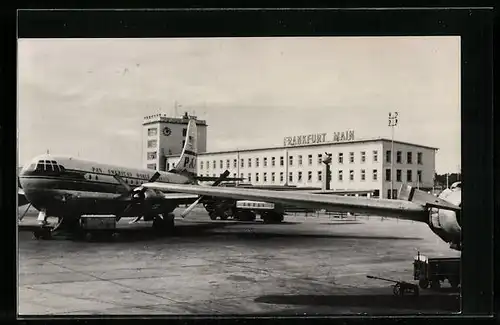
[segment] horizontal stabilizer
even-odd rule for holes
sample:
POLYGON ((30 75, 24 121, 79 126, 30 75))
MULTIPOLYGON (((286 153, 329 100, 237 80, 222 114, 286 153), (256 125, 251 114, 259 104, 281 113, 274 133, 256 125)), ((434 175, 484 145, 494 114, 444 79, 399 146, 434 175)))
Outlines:
POLYGON ((424 191, 420 190, 408 185, 402 185, 399 192, 398 198, 401 200, 410 201, 417 204, 422 205, 428 208, 434 208, 450 210, 455 211, 460 211, 461 208, 447 201, 424 191))

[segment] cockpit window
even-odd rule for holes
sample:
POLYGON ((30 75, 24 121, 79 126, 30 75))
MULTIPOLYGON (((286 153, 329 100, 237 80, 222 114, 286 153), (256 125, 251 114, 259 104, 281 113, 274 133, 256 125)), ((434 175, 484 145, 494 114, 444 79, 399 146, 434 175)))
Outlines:
POLYGON ((39 161, 36 168, 36 171, 44 171, 45 169, 45 165, 43 161, 39 161))

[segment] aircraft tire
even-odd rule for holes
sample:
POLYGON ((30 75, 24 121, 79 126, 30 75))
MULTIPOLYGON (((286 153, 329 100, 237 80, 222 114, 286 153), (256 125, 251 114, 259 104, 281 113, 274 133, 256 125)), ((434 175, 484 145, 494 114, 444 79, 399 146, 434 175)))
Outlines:
POLYGON ((426 279, 420 279, 419 282, 419 287, 423 289, 427 289, 429 286, 429 281, 426 279))
POLYGON ((163 215, 163 217, 157 216, 153 221, 153 227, 156 233, 160 235, 168 235, 173 234, 175 228, 175 224, 174 217, 171 213, 167 215, 163 215))

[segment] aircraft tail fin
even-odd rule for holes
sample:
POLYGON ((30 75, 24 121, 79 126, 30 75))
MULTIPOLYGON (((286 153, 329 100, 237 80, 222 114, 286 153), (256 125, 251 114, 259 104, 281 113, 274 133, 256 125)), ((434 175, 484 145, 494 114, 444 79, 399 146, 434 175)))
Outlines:
POLYGON ((196 177, 197 173, 197 128, 195 120, 191 118, 188 124, 186 135, 182 152, 178 161, 172 171, 179 174, 184 174, 190 177, 196 177))

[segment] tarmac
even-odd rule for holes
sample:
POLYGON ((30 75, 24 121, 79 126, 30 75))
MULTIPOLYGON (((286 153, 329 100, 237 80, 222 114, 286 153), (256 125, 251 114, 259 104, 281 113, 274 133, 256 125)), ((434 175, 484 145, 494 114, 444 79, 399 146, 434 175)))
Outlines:
POLYGON ((129 219, 118 222, 118 237, 111 240, 79 241, 70 239, 34 240, 30 231, 36 223, 36 216, 31 212, 20 222, 18 236, 18 313, 20 317, 31 315, 64 315, 216 315, 220 316, 241 315, 259 316, 298 315, 302 316, 359 314, 378 315, 448 314, 460 312, 459 292, 453 291, 446 282, 440 291, 420 290, 420 297, 397 297, 392 294, 392 283, 365 277, 371 275, 414 283, 412 261, 417 252, 430 257, 457 257, 459 253, 452 250, 423 223, 375 217, 355 217, 340 219, 324 215, 287 215, 283 224, 264 224, 260 222, 211 221, 204 209, 195 209, 186 219, 176 218, 176 233, 167 237, 153 236, 150 223, 128 224, 129 219))

